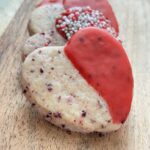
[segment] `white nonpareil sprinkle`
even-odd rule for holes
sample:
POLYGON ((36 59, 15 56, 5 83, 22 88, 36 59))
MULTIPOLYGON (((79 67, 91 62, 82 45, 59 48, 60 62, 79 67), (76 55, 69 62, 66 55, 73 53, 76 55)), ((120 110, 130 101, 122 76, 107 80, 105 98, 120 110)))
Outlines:
POLYGON ((106 19, 102 12, 101 12, 97 10, 93 10, 89 7, 74 7, 69 9, 66 12, 62 13, 62 16, 56 19, 56 28, 57 28, 59 32, 59 30, 63 31, 63 32, 67 38, 68 39, 70 39, 73 34, 79 30, 83 28, 92 26, 97 27, 101 29, 105 29, 108 32, 115 37, 117 37, 117 35, 114 28, 112 27, 111 22, 110 20, 106 19))

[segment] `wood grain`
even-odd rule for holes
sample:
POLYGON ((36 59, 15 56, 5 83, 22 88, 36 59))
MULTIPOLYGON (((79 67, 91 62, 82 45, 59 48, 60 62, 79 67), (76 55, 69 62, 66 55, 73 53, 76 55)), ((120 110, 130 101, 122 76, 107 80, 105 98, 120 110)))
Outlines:
POLYGON ((128 1, 110 0, 111 3, 115 11, 120 24, 121 37, 124 41, 123 45, 125 47, 133 67, 135 83, 133 104, 131 112, 127 122, 125 124, 122 129, 117 132, 101 137, 95 134, 83 135, 75 133, 69 134, 62 130, 52 126, 41 118, 39 114, 34 110, 26 100, 21 90, 20 85, 21 55, 20 49, 23 44, 25 39, 27 36, 26 28, 29 15, 33 5, 28 5, 32 2, 29 0, 13 0, 8 3, 16 7, 11 7, 9 6, 5 7, 5 13, 3 17, 1 10, 0 17, 4 21, 8 10, 17 12, 7 18, 9 18, 6 22, 4 27, 4 22, 0 23, 0 90, 0 150, 9 150, 7 149, 16 150, 150 150, 150 119, 149 115, 150 99, 150 43, 150 19, 149 15, 150 5, 150 0, 132 0, 128 1), (11 4, 12 2, 17 4, 11 4))

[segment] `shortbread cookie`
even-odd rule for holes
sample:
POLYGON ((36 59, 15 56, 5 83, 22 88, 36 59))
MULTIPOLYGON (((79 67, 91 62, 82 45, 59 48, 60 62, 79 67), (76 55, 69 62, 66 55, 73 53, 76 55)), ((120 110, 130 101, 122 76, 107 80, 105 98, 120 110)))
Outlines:
POLYGON ((54 29, 55 30, 50 30, 45 32, 39 33, 36 34, 32 36, 27 39, 24 46, 22 50, 22 53, 23 61, 25 57, 33 51, 38 48, 50 46, 64 46, 66 42, 66 40, 58 34, 56 30, 54 29))
POLYGON ((27 57, 23 65, 22 74, 22 80, 24 91, 28 96, 33 105, 37 107, 47 120, 60 127, 68 130, 85 133, 94 132, 94 131, 99 132, 108 132, 116 130, 120 128, 121 123, 114 124, 107 105, 104 100, 86 81, 75 68, 71 63, 64 53, 63 47, 48 47, 46 48, 41 48, 36 50, 27 57))
POLYGON ((45 5, 37 8, 32 12, 29 23, 29 29, 31 33, 36 34, 34 33, 39 33, 50 30, 51 29, 55 28, 55 21, 56 17, 58 17, 64 10, 64 8, 62 4, 51 4, 49 5, 45 5))
POLYGON ((24 90, 30 101, 37 107, 47 120, 60 127, 70 130, 84 133, 97 132, 107 132, 114 131, 120 128, 121 126, 126 120, 130 111, 133 93, 133 79, 131 66, 125 51, 120 42, 104 30, 92 27, 88 27, 80 30, 74 34, 64 47, 52 47, 40 48, 28 55, 23 64, 22 73, 22 79, 24 90))
POLYGON ((86 27, 96 27, 102 29, 104 29, 113 36, 116 37, 117 37, 117 34, 115 30, 112 26, 111 21, 107 19, 101 11, 91 9, 88 5, 88 7, 73 7, 67 10, 61 14, 61 16, 56 19, 56 27, 58 31, 64 38, 69 39, 71 38, 73 34, 77 32, 77 31, 86 27))

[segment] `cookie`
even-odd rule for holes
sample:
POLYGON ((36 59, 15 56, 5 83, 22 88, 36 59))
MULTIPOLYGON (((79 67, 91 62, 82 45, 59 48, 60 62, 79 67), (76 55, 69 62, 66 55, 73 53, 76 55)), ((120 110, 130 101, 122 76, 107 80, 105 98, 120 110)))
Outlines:
POLYGON ((32 103, 36 106, 40 112, 44 115, 45 119, 58 126, 67 130, 85 133, 96 132, 109 132, 118 130, 126 120, 130 111, 133 94, 133 80, 132 69, 130 63, 123 47, 114 37, 104 30, 93 27, 89 27, 80 30, 74 34, 64 47, 48 47, 40 48, 28 55, 23 64, 22 73, 22 83, 24 92, 32 103))
POLYGON ((48 5, 44 5, 35 9, 32 13, 29 21, 29 29, 32 34, 39 33, 50 30, 50 29, 54 29, 55 27, 55 21, 56 17, 58 17, 64 10, 64 8, 62 4, 52 4, 48 5))
POLYGON ((64 0, 63 2, 66 9, 74 7, 83 7, 90 6, 92 9, 101 11, 104 15, 107 18, 111 21, 112 25, 118 34, 119 32, 119 28, 117 19, 113 10, 108 0, 64 0))
POLYGON ((56 30, 54 28, 53 30, 45 31, 47 32, 38 33, 32 36, 27 39, 22 50, 22 56, 23 60, 24 60, 26 56, 36 49, 39 48, 49 46, 64 46, 66 42, 66 40, 58 34, 56 30))
POLYGON ((58 31, 64 38, 69 39, 71 38, 73 34, 77 32, 77 31, 86 27, 96 27, 102 29, 104 29, 113 36, 116 37, 117 37, 117 34, 115 30, 112 26, 111 21, 107 19, 106 18, 101 11, 91 9, 88 5, 88 7, 73 7, 67 10, 61 14, 61 16, 56 19, 56 27, 58 31))
POLYGON ((24 92, 27 96, 33 105, 42 113, 46 120, 50 121, 53 124, 64 129, 83 133, 98 132, 108 132, 117 130, 121 127, 121 123, 114 123, 106 102, 98 93, 93 87, 89 85, 87 81, 83 78, 79 71, 73 65, 64 52, 64 47, 47 47, 45 48, 41 48, 36 50, 29 55, 28 55, 23 64, 22 71, 22 83, 24 92))

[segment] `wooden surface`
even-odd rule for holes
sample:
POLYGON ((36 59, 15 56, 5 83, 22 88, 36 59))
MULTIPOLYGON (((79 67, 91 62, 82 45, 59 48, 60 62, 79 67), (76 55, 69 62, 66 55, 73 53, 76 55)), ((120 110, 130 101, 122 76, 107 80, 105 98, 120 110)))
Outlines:
POLYGON ((114 0, 110 0, 111 3, 115 11, 120 24, 121 37, 124 41, 124 47, 125 47, 133 67, 135 81, 134 96, 132 108, 128 121, 125 124, 122 129, 115 133, 101 137, 95 134, 83 135, 75 133, 69 134, 57 128, 52 126, 41 118, 35 110, 30 105, 26 100, 21 91, 20 84, 21 54, 20 49, 24 41, 27 36, 26 31, 26 27, 28 18, 32 5, 28 5, 32 0, 7 0, 4 2, 0 0, 0 19, 1 17, 0 26, 0 150, 9 150, 7 149, 16 150, 150 150, 150 115, 149 117, 150 109, 150 19, 149 15, 150 5, 150 0, 130 0, 126 1, 114 0), (19 8, 21 4, 22 9, 19 8), (16 14, 12 12, 18 12, 16 14))

